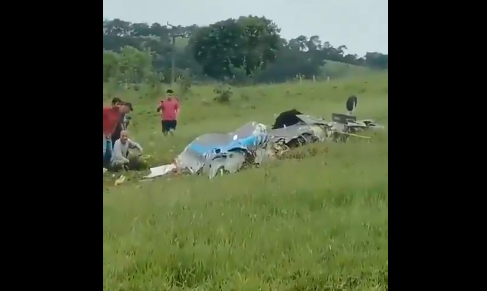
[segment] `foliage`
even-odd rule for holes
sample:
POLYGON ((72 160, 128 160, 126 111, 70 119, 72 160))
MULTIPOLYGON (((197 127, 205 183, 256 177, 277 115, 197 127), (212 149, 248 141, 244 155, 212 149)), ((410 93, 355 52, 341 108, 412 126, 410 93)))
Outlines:
POLYGON ((244 69, 247 76, 251 75, 253 71, 264 69, 267 65, 275 60, 278 51, 281 45, 281 40, 279 34, 279 30, 276 25, 264 17, 261 18, 249 16, 251 17, 242 17, 237 20, 231 19, 219 22, 198 30, 196 35, 191 39, 191 45, 195 61, 201 65, 204 73, 216 79, 231 78, 235 75, 230 66, 244 69))
POLYGON ((120 82, 127 83, 141 83, 149 80, 154 73, 152 69, 152 55, 148 52, 138 50, 134 47, 126 46, 121 49, 120 53, 117 54, 110 51, 103 51, 103 72, 104 82, 107 82, 111 79, 115 79, 120 82))
POLYGON ((180 76, 177 81, 177 83, 179 87, 179 94, 182 96, 184 96, 189 93, 192 85, 192 74, 191 76, 190 72, 186 72, 185 74, 180 76))
MULTIPOLYGON (((292 159, 280 160, 265 166, 209 181, 204 177, 182 177, 170 179, 159 179, 149 183, 130 181, 113 188, 113 182, 105 185, 103 193, 103 290, 214 290, 231 291, 279 290, 288 291, 321 290, 388 290, 388 177, 387 161, 388 151, 387 136, 374 136, 372 143, 323 144, 301 149, 292 159)), ((132 118, 140 124, 130 130, 132 138, 142 144, 146 153, 152 156, 152 167, 169 161, 193 139, 203 133, 215 131, 228 132, 251 120, 272 124, 274 114, 297 106, 300 111, 330 118, 332 112, 343 112, 345 98, 356 93, 362 102, 357 113, 359 118, 374 118, 382 124, 387 124, 387 76, 373 76, 362 79, 344 81, 288 83, 247 87, 232 87, 232 102, 225 105, 214 102, 202 107, 202 99, 212 95, 213 86, 205 85, 192 87, 192 97, 185 101, 176 135, 172 138, 164 138, 160 132, 160 122, 152 100, 140 100, 132 118), (233 110, 221 110, 229 107, 233 110)), ((127 90, 121 97, 125 100, 134 101, 148 88, 144 84, 139 91, 127 90)))
POLYGON ((215 95, 214 100, 221 103, 226 103, 230 102, 230 100, 233 94, 232 89, 231 87, 223 84, 221 84, 216 88, 214 90, 215 95))
MULTIPOLYGON (((178 26, 172 28, 158 24, 132 23, 116 19, 103 21, 103 58, 104 68, 103 81, 116 80, 122 83, 137 83, 155 76, 167 83, 171 83, 171 69, 173 52, 175 58, 176 80, 191 71, 193 81, 203 81, 211 79, 248 83, 281 82, 294 79, 297 74, 307 79, 323 76, 332 77, 326 70, 328 60, 356 66, 383 69, 388 68, 388 56, 377 52, 370 52, 362 57, 346 53, 347 47, 343 45, 336 47, 316 36, 307 37, 302 35, 290 40, 283 39, 280 35, 280 30, 274 22, 264 17, 249 16, 221 21, 204 27, 194 25, 186 27, 178 26), (137 48, 138 53, 125 47, 137 48), (177 36, 173 47, 172 36, 177 36)), ((333 74, 335 70, 328 70, 333 74)))

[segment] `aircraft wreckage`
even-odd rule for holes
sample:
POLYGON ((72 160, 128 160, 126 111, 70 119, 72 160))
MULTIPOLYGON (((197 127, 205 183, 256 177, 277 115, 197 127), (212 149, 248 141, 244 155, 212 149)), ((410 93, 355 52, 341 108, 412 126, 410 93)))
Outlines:
POLYGON ((332 121, 327 121, 321 118, 303 114, 295 109, 280 113, 271 129, 262 123, 250 122, 230 133, 210 133, 201 135, 194 140, 175 158, 174 163, 151 168, 151 173, 143 178, 155 178, 171 173, 201 174, 206 175, 211 179, 224 172, 235 173, 249 165, 259 165, 294 148, 307 144, 326 141, 341 142, 346 142, 350 136, 369 139, 369 137, 358 135, 362 131, 370 129, 381 129, 385 127, 377 124, 372 120, 359 120, 352 115, 357 106, 357 97, 351 95, 346 103, 347 114, 332 114, 332 121))

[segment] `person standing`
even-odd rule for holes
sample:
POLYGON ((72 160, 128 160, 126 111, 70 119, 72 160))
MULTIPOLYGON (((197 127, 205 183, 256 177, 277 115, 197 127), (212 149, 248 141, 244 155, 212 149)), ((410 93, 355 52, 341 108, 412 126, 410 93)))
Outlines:
POLYGON ((111 137, 112 145, 114 145, 116 140, 120 139, 120 135, 122 130, 126 130, 128 125, 128 118, 127 114, 133 111, 133 107, 131 103, 119 101, 118 106, 120 114, 120 119, 111 137))
POLYGON ((169 89, 166 92, 167 96, 166 99, 160 102, 160 106, 157 108, 157 112, 161 112, 161 118, 162 132, 166 137, 169 132, 172 136, 177 126, 177 121, 179 114, 180 109, 179 102, 178 98, 172 94, 174 94, 173 90, 169 89))
POLYGON ((122 100, 120 98, 116 97, 112 99, 111 103, 112 107, 119 107, 122 102, 122 100))
POLYGON ((119 107, 115 106, 109 107, 103 107, 103 156, 104 164, 110 161, 113 144, 112 143, 111 137, 115 130, 120 120, 120 112, 119 107))

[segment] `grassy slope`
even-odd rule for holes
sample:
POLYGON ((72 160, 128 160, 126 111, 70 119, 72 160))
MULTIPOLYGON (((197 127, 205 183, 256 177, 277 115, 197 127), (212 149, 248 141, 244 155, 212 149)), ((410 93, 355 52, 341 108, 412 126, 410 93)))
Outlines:
MULTIPOLYGON (((387 137, 378 135, 373 143, 324 144, 301 150, 314 157, 281 161, 263 167, 209 181, 203 177, 182 177, 171 180, 162 179, 149 183, 128 183, 117 188, 104 186, 103 203, 103 264, 104 290, 250 290, 388 290, 388 250, 387 137)), ((229 106, 207 103, 201 99, 212 99, 211 87, 194 88, 194 95, 183 101, 181 121, 176 137, 165 139, 161 136, 159 120, 154 111, 157 102, 136 105, 135 119, 137 123, 132 130, 134 138, 142 143, 147 153, 154 155, 157 163, 170 159, 198 134, 211 131, 229 131, 252 119, 267 123, 272 123, 273 114, 296 106, 300 110, 329 117, 331 112, 344 112, 344 101, 349 94, 360 94, 358 117, 374 118, 387 125, 387 75, 382 75, 360 80, 341 82, 289 84, 242 88, 235 92, 233 103, 229 106)))
POLYGON ((377 72, 381 72, 367 67, 353 65, 339 62, 331 61, 326 61, 325 67, 324 65, 323 70, 325 76, 331 76, 334 78, 341 77, 339 78, 348 77, 352 77, 365 76, 377 72))

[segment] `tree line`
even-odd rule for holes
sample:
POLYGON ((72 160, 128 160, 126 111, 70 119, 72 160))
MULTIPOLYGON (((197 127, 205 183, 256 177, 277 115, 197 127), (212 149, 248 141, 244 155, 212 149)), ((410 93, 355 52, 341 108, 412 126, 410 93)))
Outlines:
POLYGON ((308 37, 304 35, 288 40, 281 37, 279 27, 272 21, 264 17, 247 16, 236 19, 228 19, 203 27, 195 25, 189 26, 171 26, 158 24, 133 23, 117 19, 103 21, 103 83, 113 81, 128 83, 171 81, 171 72, 178 78, 201 80, 209 79, 218 80, 235 80, 239 82, 283 82, 297 77, 312 78, 326 75, 327 62, 331 61, 381 70, 388 68, 388 55, 377 52, 369 52, 362 56, 347 53, 346 45, 334 46, 316 36, 308 37), (173 60, 175 71, 172 72, 173 60))

